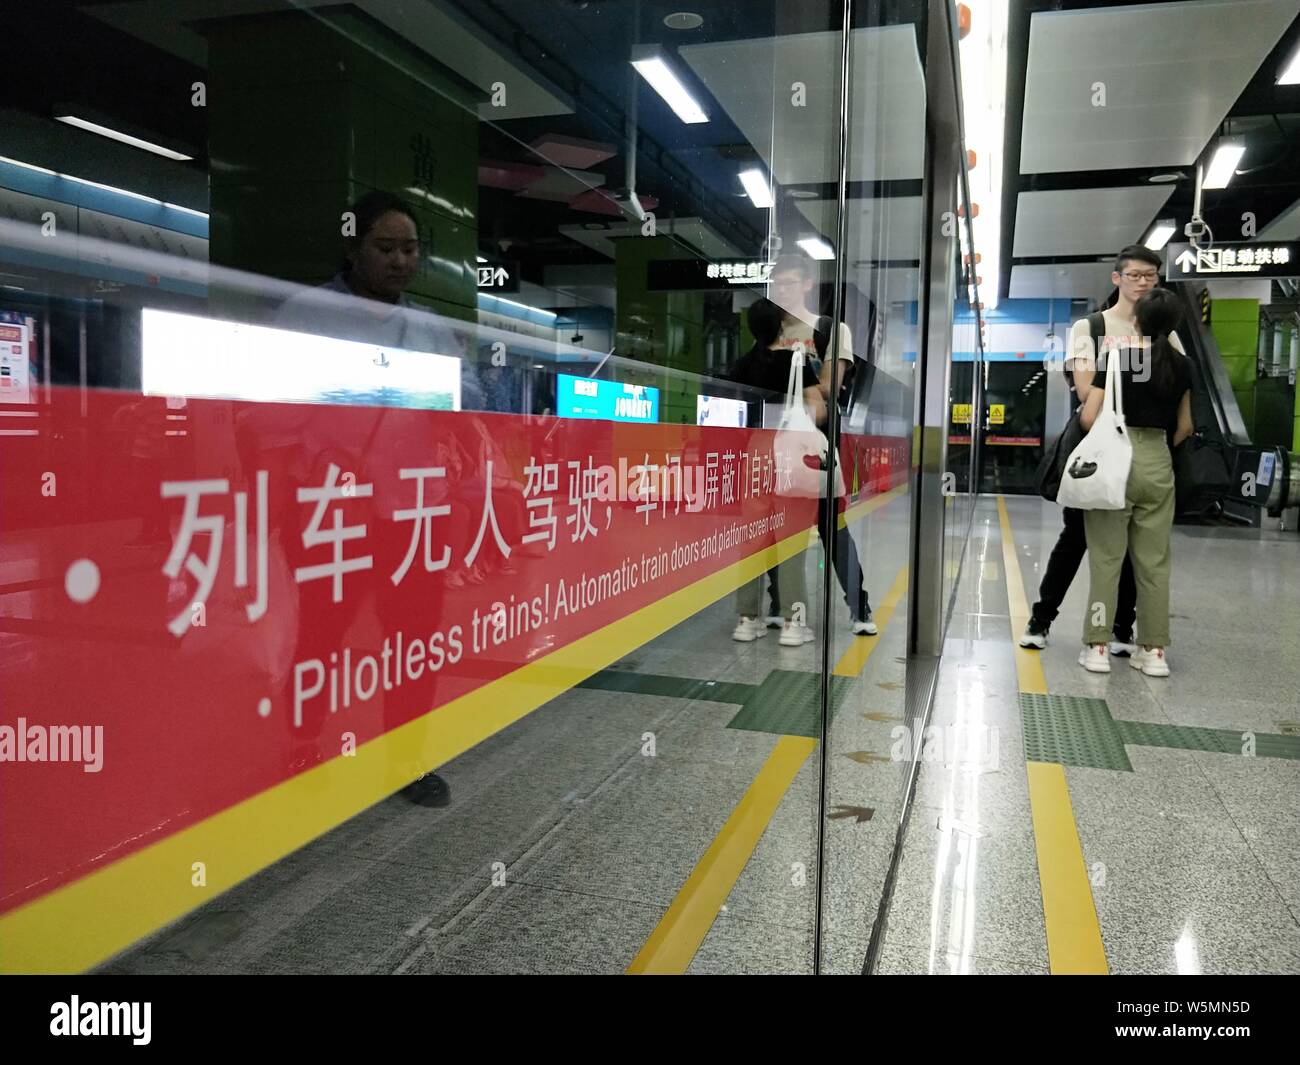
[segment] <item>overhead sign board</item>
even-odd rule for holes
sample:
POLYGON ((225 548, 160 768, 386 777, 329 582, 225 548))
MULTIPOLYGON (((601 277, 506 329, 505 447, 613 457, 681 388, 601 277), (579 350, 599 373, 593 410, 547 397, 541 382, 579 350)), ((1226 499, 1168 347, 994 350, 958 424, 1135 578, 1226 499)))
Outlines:
POLYGON ((647 286, 650 291, 716 289, 724 289, 736 286, 762 285, 768 283, 775 263, 764 260, 730 260, 711 262, 700 260, 683 259, 679 260, 659 260, 648 262, 647 286))
POLYGON ((1167 280, 1173 281, 1200 278, 1284 278, 1300 276, 1300 242, 1271 241, 1267 242, 1235 242, 1196 247, 1185 243, 1168 245, 1167 280))

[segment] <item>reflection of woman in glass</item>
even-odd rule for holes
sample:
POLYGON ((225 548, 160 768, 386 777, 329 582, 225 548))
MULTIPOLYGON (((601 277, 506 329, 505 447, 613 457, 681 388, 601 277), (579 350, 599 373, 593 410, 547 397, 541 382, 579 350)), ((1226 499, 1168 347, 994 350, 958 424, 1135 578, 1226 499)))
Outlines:
POLYGON ((416 215, 403 201, 387 193, 372 190, 347 209, 343 264, 333 279, 317 289, 297 295, 285 302, 276 314, 274 323, 277 327, 405 350, 454 356, 462 359, 462 408, 477 409, 481 406, 481 390, 464 359, 463 345, 452 331, 405 294, 418 275, 421 246, 416 215), (320 294, 339 293, 358 298, 345 301, 320 294))

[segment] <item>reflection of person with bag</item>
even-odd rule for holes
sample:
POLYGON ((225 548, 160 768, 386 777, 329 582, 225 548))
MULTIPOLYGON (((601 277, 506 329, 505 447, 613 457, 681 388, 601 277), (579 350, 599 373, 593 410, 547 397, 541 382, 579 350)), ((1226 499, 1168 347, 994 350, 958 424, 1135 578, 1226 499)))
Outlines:
POLYGON ((1082 427, 1090 433, 1073 455, 1061 488, 1061 502, 1068 502, 1072 480, 1080 485, 1092 476, 1105 477, 1106 451, 1087 449, 1096 429, 1109 438, 1117 432, 1106 401, 1113 396, 1118 400, 1118 425, 1132 452, 1118 507, 1111 509, 1086 508, 1084 516, 1091 573, 1091 587, 1080 663, 1093 672, 1110 672, 1106 641, 1115 609, 1120 568, 1126 551, 1131 555, 1137 594, 1137 625, 1142 647, 1131 656, 1130 664, 1150 677, 1170 674, 1164 651, 1169 642, 1170 543, 1175 501, 1174 475, 1170 450, 1193 432, 1190 401, 1191 375, 1187 359, 1174 347, 1170 337, 1181 316, 1176 296, 1166 289, 1152 289, 1136 303, 1136 319, 1141 339, 1138 345, 1108 350, 1105 388, 1092 387, 1079 416, 1082 427), (1089 458, 1098 469, 1088 473, 1089 458))
MULTIPOLYGON (((852 617, 852 630, 855 635, 876 635, 878 630, 872 618, 863 572, 857 547, 847 527, 839 527, 839 517, 848 498, 842 491, 834 502, 826 495, 819 497, 818 530, 823 546, 831 560, 852 617), (829 544, 825 536, 833 521, 833 539, 829 544)), ((814 336, 818 358, 822 360, 823 370, 819 384, 825 398, 829 398, 830 374, 826 371, 831 319, 824 317, 818 321, 814 336)), ((837 471, 842 468, 838 449, 836 453, 837 471)), ((847 361, 852 366, 851 352, 847 361)), ((844 362, 844 352, 839 358, 844 362)), ((842 386, 839 394, 845 394, 842 386)), ((846 367, 846 374, 852 372, 846 367)))
MULTIPOLYGON (((786 461, 789 486, 779 494, 793 494, 789 487, 811 480, 811 495, 816 496, 818 483, 825 483, 825 474, 816 463, 810 466, 801 460, 806 456, 817 459, 818 441, 825 442, 815 426, 825 418, 825 407, 815 373, 794 350, 775 348, 783 313, 773 302, 762 298, 749 307, 747 319, 756 344, 739 360, 731 376, 734 382, 771 393, 785 394, 786 402, 777 436, 777 449, 785 448, 785 454, 777 456, 778 465, 786 461)), ((779 642, 786 646, 801 646, 814 638, 807 622, 807 602, 803 552, 777 565, 777 579, 782 600, 784 625, 779 642)), ((766 627, 761 618, 762 579, 760 575, 741 589, 738 595, 739 622, 732 635, 735 640, 748 643, 766 635, 766 627)))

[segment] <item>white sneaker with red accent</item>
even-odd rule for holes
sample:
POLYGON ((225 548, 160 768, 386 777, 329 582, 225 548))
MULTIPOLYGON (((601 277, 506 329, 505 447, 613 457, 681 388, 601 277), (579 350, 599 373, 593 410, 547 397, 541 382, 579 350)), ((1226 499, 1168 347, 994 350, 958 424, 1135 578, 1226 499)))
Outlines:
POLYGON ((733 640, 740 642, 752 642, 767 635, 767 630, 763 622, 757 619, 742 616, 732 635, 733 640))
POLYGON ((1130 664, 1133 668, 1140 669, 1144 675, 1155 677, 1166 677, 1170 675, 1170 671, 1164 648, 1157 647, 1151 648, 1143 647, 1130 657, 1130 664))
POLYGON ((1111 672, 1107 643, 1101 643, 1085 647, 1080 653, 1078 661, 1088 672, 1101 673, 1107 673, 1111 672))

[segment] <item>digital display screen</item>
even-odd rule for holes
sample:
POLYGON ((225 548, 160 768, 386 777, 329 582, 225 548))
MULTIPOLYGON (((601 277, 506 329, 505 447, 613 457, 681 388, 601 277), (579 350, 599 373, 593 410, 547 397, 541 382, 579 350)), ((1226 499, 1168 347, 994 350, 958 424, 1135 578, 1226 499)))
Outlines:
POLYGON ((150 309, 142 311, 142 389, 145 394, 237 399, 266 402, 302 402, 444 410, 461 410, 461 359, 455 356, 406 350, 263 326, 150 309))
POLYGON ((564 374, 557 376, 557 413, 563 417, 586 418, 653 423, 659 420, 659 390, 653 387, 626 384, 564 374))

